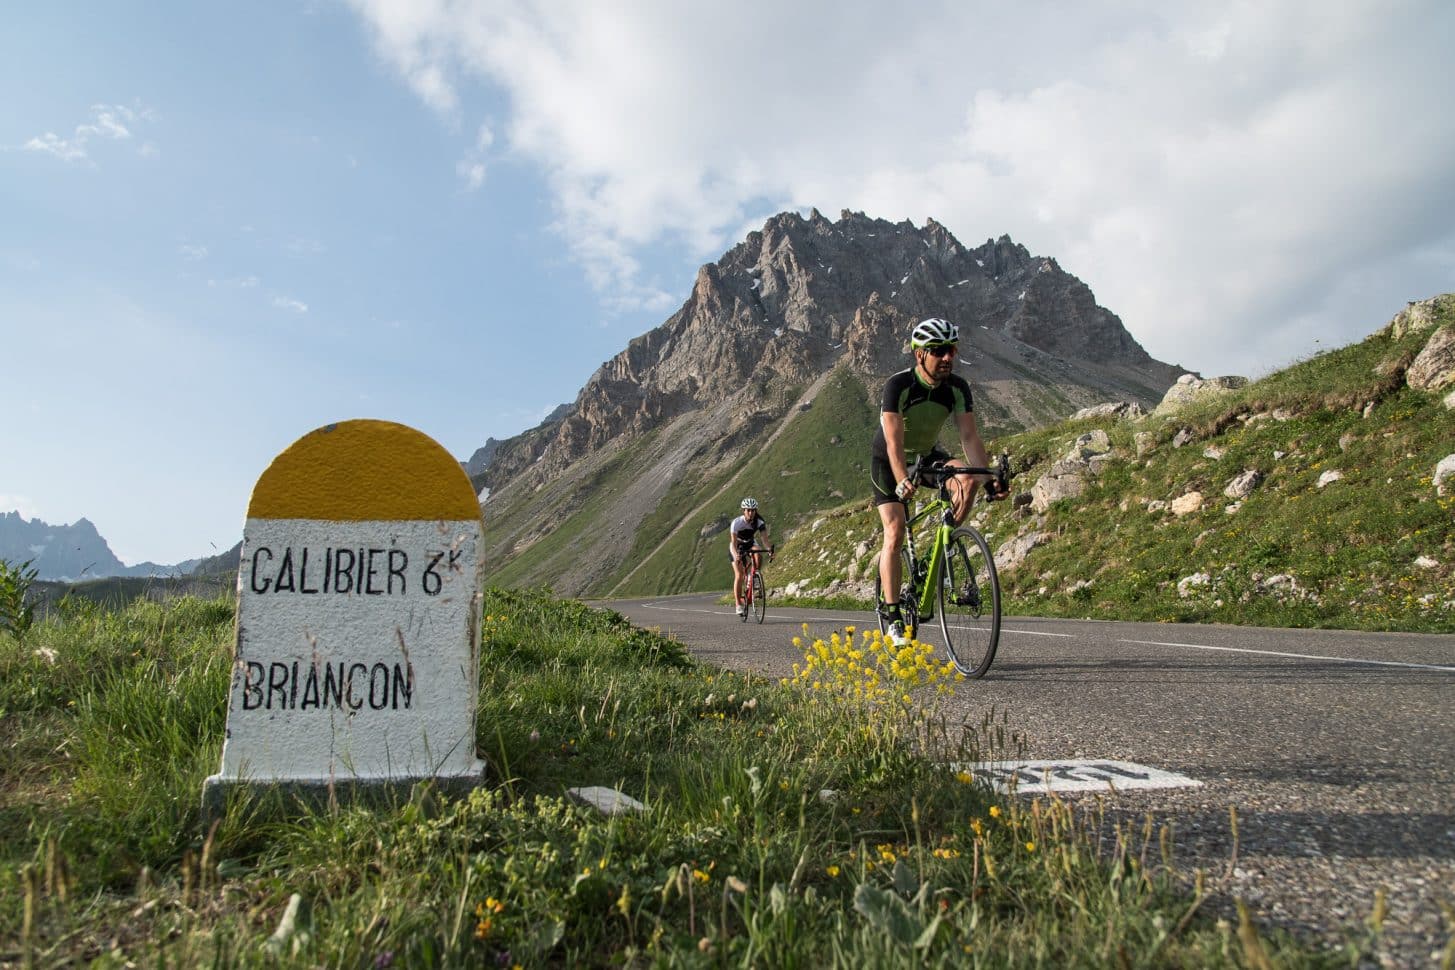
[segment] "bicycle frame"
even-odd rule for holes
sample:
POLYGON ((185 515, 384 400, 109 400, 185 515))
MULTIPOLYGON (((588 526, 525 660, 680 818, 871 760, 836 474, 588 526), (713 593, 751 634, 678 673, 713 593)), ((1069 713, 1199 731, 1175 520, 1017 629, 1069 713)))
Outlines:
POLYGON ((944 559, 944 553, 954 528, 952 517, 954 509, 944 497, 937 497, 919 510, 906 522, 905 541, 911 567, 916 573, 909 578, 910 585, 919 595, 917 611, 921 623, 934 617, 935 596, 944 559), (941 522, 935 529, 933 542, 927 561, 927 566, 923 575, 919 575, 920 561, 917 555, 914 539, 914 531, 922 521, 933 514, 941 514, 941 522))
MULTIPOLYGON (((907 518, 905 530, 905 547, 913 574, 908 579, 910 589, 919 595, 916 606, 919 624, 935 616, 935 599, 949 541, 957 525, 953 516, 953 508, 942 479, 937 496, 907 518), (921 562, 915 553, 914 531, 924 519, 935 514, 941 515, 941 521, 935 530, 933 542, 923 576, 919 572, 921 562)), ((1008 456, 1002 455, 996 467, 957 467, 954 474, 994 474, 1004 489, 1009 479, 1008 456)), ((910 478, 919 479, 923 458, 915 462, 910 478)))

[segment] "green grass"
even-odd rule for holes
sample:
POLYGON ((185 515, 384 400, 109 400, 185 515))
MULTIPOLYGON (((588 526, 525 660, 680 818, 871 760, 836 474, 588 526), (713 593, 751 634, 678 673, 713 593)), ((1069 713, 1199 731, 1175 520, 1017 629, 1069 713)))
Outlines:
MULTIPOLYGON (((1431 479, 1435 465, 1455 447, 1455 413, 1443 408, 1438 396, 1405 387, 1402 371, 1430 331, 1398 340, 1382 335, 1296 364, 1226 396, 1198 403, 1172 415, 1129 421, 1070 421, 988 442, 994 451, 1008 450, 1019 473, 1013 490, 1026 493, 1078 435, 1100 427, 1112 439, 1113 461, 1082 496, 1057 503, 1040 516, 1020 517, 1005 503, 978 506, 974 516, 995 548, 1024 532, 1050 535, 1015 571, 1002 574, 1007 614, 1451 633, 1455 627, 1455 497, 1436 495, 1431 479), (1246 468, 1262 472, 1264 480, 1233 513, 1222 489, 1246 468), (1206 500, 1202 510, 1180 518, 1156 507, 1196 489, 1206 500), (1138 459, 1135 435, 1151 434, 1153 449, 1138 459), (1338 470, 1344 478, 1319 487, 1321 475, 1338 470), (1192 441, 1174 448, 1173 438, 1185 429, 1192 441)), ((772 579, 775 586, 799 580, 812 595, 838 577, 870 571, 879 543, 856 557, 865 536, 878 536, 877 517, 856 502, 825 512, 825 527, 781 549, 772 579)))
MULTIPOLYGON (((945 760, 975 760, 995 747, 1002 723, 950 724, 912 701, 853 702, 840 693, 725 673, 690 661, 679 643, 629 626, 620 616, 534 593, 492 591, 487 595, 477 744, 492 768, 487 786, 458 801, 419 788, 391 804, 312 809, 268 798, 233 803, 211 832, 201 829, 201 781, 219 765, 233 623, 229 600, 138 603, 114 613, 76 603, 38 623, 24 641, 0 634, 0 963, 41 966, 772 966, 1244 966, 1265 953, 1282 967, 1333 965, 1336 955, 1314 953, 1281 936, 1204 918, 1164 831, 1149 838, 1112 826, 1091 804, 1001 799, 919 755, 927 744, 945 760), (646 813, 608 819, 563 797, 566 786, 607 784, 647 803, 646 813)), ((1357 939, 1339 959, 1347 963, 1370 951, 1357 939)))

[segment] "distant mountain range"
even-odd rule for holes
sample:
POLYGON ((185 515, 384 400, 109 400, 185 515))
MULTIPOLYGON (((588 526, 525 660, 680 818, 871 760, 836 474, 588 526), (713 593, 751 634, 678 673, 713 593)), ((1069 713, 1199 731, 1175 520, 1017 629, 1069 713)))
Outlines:
POLYGON ((117 576, 153 577, 207 574, 236 567, 241 545, 218 556, 205 559, 190 559, 174 565, 164 565, 148 561, 128 566, 117 557, 92 523, 84 517, 71 524, 52 525, 38 518, 27 520, 17 510, 0 514, 0 558, 18 564, 29 562, 40 580, 71 582, 117 576))

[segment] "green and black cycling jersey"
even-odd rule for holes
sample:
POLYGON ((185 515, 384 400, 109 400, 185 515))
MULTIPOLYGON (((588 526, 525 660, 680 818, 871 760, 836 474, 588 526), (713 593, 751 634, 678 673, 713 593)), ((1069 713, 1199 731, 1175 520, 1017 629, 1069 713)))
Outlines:
MULTIPOLYGON (((910 368, 891 377, 884 387, 880 411, 900 414, 904 422, 904 444, 906 464, 912 465, 917 458, 931 451, 935 446, 945 422, 949 417, 973 411, 973 400, 969 385, 961 376, 952 374, 933 388, 920 378, 917 368, 910 368)), ((878 500, 887 500, 893 497, 895 485, 888 457, 887 444, 881 423, 874 437, 871 449, 871 478, 878 500)))
MULTIPOLYGON (((974 411, 970 386, 961 376, 952 374, 933 388, 920 379, 917 368, 910 368, 891 377, 884 387, 880 411, 901 413, 904 423, 904 446, 907 463, 912 464, 916 457, 929 451, 935 444, 946 419, 952 416, 974 411)), ((872 455, 877 458, 889 458, 882 425, 876 432, 872 446, 872 455)))

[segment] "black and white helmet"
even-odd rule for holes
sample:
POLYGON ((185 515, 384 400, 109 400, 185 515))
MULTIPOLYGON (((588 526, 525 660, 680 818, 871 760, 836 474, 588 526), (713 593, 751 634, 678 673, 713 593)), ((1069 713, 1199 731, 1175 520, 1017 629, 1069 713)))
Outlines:
POLYGON ((958 329, 957 325, 941 318, 930 318, 920 322, 913 328, 910 343, 912 349, 919 349, 929 345, 958 343, 958 329))
POLYGON ((745 497, 741 503, 741 509, 746 510, 756 510, 758 507, 758 503, 755 498, 749 497, 745 497))

